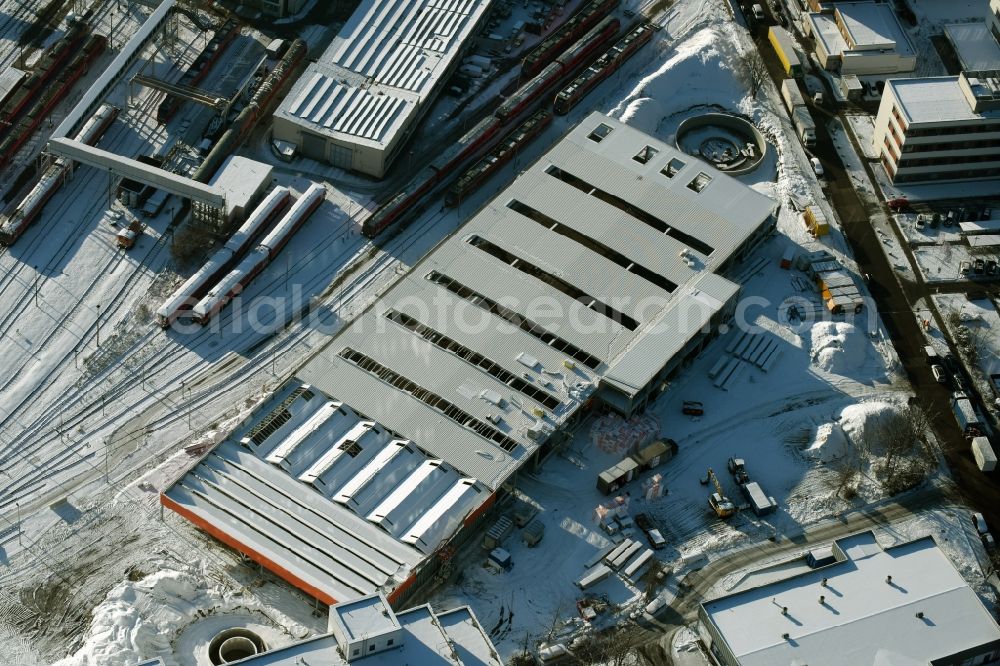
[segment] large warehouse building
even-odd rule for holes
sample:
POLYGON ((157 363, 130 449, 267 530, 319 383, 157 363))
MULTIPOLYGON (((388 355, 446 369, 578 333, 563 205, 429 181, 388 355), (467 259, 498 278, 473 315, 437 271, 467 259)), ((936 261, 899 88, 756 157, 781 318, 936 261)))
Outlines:
POLYGON ((363 0, 328 48, 301 76, 274 115, 273 138, 296 145, 303 156, 376 177, 382 177, 435 99, 443 84, 457 67, 469 38, 476 33, 489 8, 491 0, 459 0, 450 4, 430 0, 363 0))
POLYGON ((1000 627, 931 536, 884 549, 870 531, 837 540, 804 573, 704 603, 699 610, 701 635, 716 663, 722 666, 772 666, 780 663, 816 666, 920 664, 934 666, 995 663, 1000 657, 1000 627))
POLYGON ((396 605, 428 580, 502 493, 510 489, 520 468, 536 463, 575 428, 589 407, 600 404, 627 415, 643 410, 684 362, 698 354, 733 315, 741 286, 720 275, 761 243, 774 228, 776 203, 697 159, 608 117, 593 113, 382 296, 378 303, 351 323, 229 438, 162 495, 164 504, 321 600, 331 603, 381 591, 396 605))

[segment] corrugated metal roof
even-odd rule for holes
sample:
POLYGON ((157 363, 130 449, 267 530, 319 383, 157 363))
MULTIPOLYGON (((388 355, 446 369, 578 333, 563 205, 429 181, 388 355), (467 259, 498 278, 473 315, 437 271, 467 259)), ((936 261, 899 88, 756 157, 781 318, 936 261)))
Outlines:
POLYGON ((772 219, 775 202, 695 158, 610 118, 594 113, 383 295, 378 305, 353 322, 299 372, 301 378, 334 395, 488 487, 496 489, 545 438, 590 397, 599 381, 608 381, 628 393, 643 387, 694 334, 738 293, 739 286, 711 272, 772 219), (407 327, 385 318, 386 310, 400 312, 560 399, 560 407, 533 415, 536 403, 491 373, 407 327), (406 390, 337 355, 349 348, 504 434, 518 445, 509 451, 406 390), (619 202, 614 205, 546 172, 551 165, 591 180, 619 202), (633 331, 578 300, 593 298, 637 320, 633 331), (623 258, 667 278, 678 286, 670 291, 630 268, 623 258), (579 361, 571 368, 563 364, 571 356, 567 343, 599 359, 592 370, 579 361), (600 144, 587 137, 600 122, 613 128, 600 144), (712 180, 699 194, 686 186, 702 172, 712 180), (685 164, 672 179, 660 173, 671 159, 685 164), (657 152, 645 165, 631 159, 648 145, 657 152), (481 398, 483 391, 495 392, 508 403, 501 407, 481 398), (704 243, 713 249, 708 258, 689 247, 704 243), (574 230, 577 235, 551 232, 552 224, 574 230), (493 249, 471 245, 470 238, 485 239, 493 249), (496 303, 513 313, 515 322, 497 312, 496 303), (516 212, 507 205, 515 199, 522 204, 516 212), (433 273, 445 282, 426 279, 433 273))
POLYGON ((331 599, 344 600, 392 587, 403 581, 412 569, 459 528, 469 513, 486 501, 490 493, 475 479, 465 477, 449 465, 430 459, 380 425, 362 416, 343 403, 296 382, 286 385, 229 437, 163 494, 201 526, 226 534, 244 549, 331 599))
POLYGON ((416 110, 434 91, 460 51, 461 47, 490 5, 490 0, 365 0, 355 11, 326 51, 302 75, 276 113, 280 117, 298 122, 319 133, 349 137, 382 147, 386 147, 417 114, 416 110))

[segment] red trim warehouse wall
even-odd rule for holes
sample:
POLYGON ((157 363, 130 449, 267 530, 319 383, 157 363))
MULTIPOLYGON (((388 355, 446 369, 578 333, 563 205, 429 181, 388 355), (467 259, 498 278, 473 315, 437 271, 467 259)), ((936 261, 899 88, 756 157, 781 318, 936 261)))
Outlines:
POLYGON ((216 539, 245 555, 295 587, 328 605, 336 605, 337 600, 315 587, 302 580, 268 558, 246 545, 227 533, 182 506, 161 492, 160 497, 161 504, 191 522, 216 539))

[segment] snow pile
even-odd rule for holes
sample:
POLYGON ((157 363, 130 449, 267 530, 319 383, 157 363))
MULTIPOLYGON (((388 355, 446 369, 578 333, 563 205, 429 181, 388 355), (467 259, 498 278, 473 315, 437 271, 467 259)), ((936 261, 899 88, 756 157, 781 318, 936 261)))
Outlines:
MULTIPOLYGON (((95 609, 92 622, 82 646, 76 653, 57 662, 54 666, 131 666, 150 657, 161 656, 168 666, 178 664, 172 643, 182 630, 206 615, 218 616, 236 611, 246 614, 247 610, 267 610, 268 615, 274 617, 286 631, 299 636, 306 634, 309 630, 258 601, 245 590, 240 594, 231 594, 227 585, 218 583, 219 576, 214 576, 201 565, 180 571, 164 568, 164 563, 151 563, 151 568, 157 571, 137 581, 124 581, 110 591, 104 601, 95 609)), ((205 645, 213 636, 205 636, 205 645)))
POLYGON ((900 410, 896 404, 884 401, 868 401, 847 406, 840 413, 840 426, 851 442, 857 443, 864 441, 865 432, 877 427, 879 423, 890 418, 900 410))
POLYGON ((678 46, 657 70, 641 79, 633 90, 608 114, 646 133, 656 135, 662 120, 684 106, 717 105, 729 109, 737 107, 745 94, 743 86, 739 83, 731 66, 738 56, 734 53, 732 37, 728 33, 727 26, 714 26, 701 29, 678 46), (687 99, 677 99, 682 90, 687 99))
POLYGON ((591 428, 591 438, 595 446, 607 453, 626 453, 630 451, 634 451, 659 435, 660 431, 660 424, 658 419, 651 415, 638 415, 626 420, 613 415, 608 415, 596 419, 591 428))
POLYGON ((818 322, 811 328, 811 356, 813 364, 822 370, 833 374, 850 375, 864 365, 867 353, 867 340, 860 330, 852 324, 843 322, 818 322))
POLYGON ((803 452, 806 457, 823 462, 830 462, 842 458, 847 454, 849 443, 840 423, 827 423, 820 425, 817 429, 815 439, 803 452))

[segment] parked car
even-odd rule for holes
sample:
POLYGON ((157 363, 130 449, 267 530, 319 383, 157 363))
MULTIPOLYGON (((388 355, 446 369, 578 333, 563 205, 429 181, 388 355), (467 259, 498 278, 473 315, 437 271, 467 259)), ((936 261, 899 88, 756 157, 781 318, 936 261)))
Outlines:
POLYGON ((822 177, 824 174, 824 169, 818 158, 814 157, 809 159, 814 172, 818 177, 822 177))
POLYGON ((915 229, 921 231, 925 229, 925 223, 923 214, 918 214, 914 224, 915 229))
POLYGON ((981 536, 990 533, 984 517, 980 512, 973 512, 971 515, 972 522, 978 534, 981 536))
POLYGON ((759 4, 753 4, 751 8, 752 13, 753 17, 756 21, 762 21, 766 18, 762 6, 759 4))
POLYGON ((991 208, 987 207, 988 208, 984 208, 981 214, 981 218, 982 220, 986 220, 991 219, 992 213, 992 212, 991 208))
POLYGON ((938 364, 931 365, 931 370, 934 377, 937 382, 943 384, 947 382, 947 376, 946 372, 942 366, 938 364))

